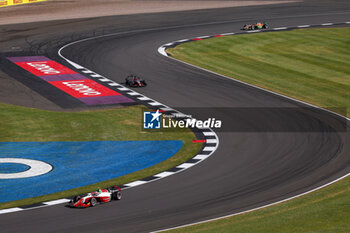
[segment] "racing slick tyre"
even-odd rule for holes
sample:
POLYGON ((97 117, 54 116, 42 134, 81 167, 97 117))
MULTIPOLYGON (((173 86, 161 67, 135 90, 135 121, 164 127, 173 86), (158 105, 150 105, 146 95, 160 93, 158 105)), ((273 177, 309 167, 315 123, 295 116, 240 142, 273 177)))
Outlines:
POLYGON ((73 199, 73 201, 74 203, 78 201, 81 197, 79 196, 75 196, 73 199))
POLYGON ((122 193, 119 191, 115 192, 112 194, 112 199, 115 200, 121 200, 122 196, 122 193))
POLYGON ((92 207, 93 207, 97 204, 97 200, 95 198, 91 198, 90 202, 91 206, 92 207))

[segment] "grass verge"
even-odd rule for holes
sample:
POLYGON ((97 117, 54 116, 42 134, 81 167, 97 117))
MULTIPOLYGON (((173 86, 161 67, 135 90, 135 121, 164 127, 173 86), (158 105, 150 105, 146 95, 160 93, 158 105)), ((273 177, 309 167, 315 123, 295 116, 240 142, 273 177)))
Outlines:
POLYGON ((350 108, 350 28, 335 28, 333 29, 303 29, 288 31, 238 35, 208 39, 184 44, 167 50, 173 57, 241 81, 298 99, 331 110, 338 109, 342 115, 350 116, 345 110, 350 108))
POLYGON ((155 174, 173 167, 187 160, 200 151, 202 145, 199 143, 192 143, 196 136, 189 130, 188 131, 180 130, 179 132, 173 131, 166 132, 142 131, 142 106, 134 106, 116 109, 78 112, 55 112, 4 104, 0 104, 0 142, 31 141, 95 141, 118 140, 122 141, 131 140, 183 140, 183 146, 179 152, 167 160, 151 167, 131 174, 103 182, 61 192, 43 196, 4 203, 0 203, 0 209, 31 204, 44 201, 52 200, 90 191, 102 187, 118 184, 123 184, 155 174))
MULTIPOLYGON (((350 113, 346 111, 350 106, 350 28, 334 28, 330 29, 305 29, 281 32, 253 34, 247 34, 209 39, 181 45, 166 51, 174 57, 200 67, 205 68, 232 78, 326 108, 349 117, 350 113)), ((284 203, 245 214, 193 226, 170 231, 168 232, 231 232, 285 232, 350 232, 350 177, 311 194, 284 203)))

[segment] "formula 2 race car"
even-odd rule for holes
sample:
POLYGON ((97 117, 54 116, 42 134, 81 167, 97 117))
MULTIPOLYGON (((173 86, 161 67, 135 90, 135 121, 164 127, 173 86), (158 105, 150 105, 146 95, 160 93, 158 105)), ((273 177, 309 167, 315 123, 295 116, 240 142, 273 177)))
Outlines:
POLYGON ((97 204, 109 202, 113 200, 120 200, 122 197, 121 188, 117 186, 113 186, 106 189, 100 189, 94 192, 89 193, 76 196, 69 202, 69 206, 72 207, 93 207, 97 204))
POLYGON ((266 29, 268 28, 268 24, 264 22, 264 23, 259 22, 255 24, 247 24, 242 27, 242 30, 253 30, 266 29))
POLYGON ((145 80, 142 79, 134 75, 130 75, 126 77, 125 82, 126 80, 126 85, 130 86, 131 87, 145 87, 147 85, 145 81, 145 80))

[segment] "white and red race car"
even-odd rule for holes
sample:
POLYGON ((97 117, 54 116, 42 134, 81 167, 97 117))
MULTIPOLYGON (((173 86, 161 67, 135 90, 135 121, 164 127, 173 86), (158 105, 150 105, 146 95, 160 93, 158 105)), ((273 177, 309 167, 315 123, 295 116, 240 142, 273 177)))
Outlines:
POLYGON ((94 207, 96 204, 109 202, 113 200, 120 200, 122 197, 121 188, 117 186, 112 186, 112 187, 105 189, 100 189, 94 192, 76 196, 69 202, 69 206, 74 207, 94 207))

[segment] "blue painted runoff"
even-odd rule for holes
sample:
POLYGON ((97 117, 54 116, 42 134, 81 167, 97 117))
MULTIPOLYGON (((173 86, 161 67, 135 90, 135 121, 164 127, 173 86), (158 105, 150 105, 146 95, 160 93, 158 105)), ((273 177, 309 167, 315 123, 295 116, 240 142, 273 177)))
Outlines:
POLYGON ((15 163, 0 163, 0 173, 8 174, 10 173, 14 173, 23 172, 29 169, 30 167, 28 165, 15 163))
MULTIPOLYGON (((0 158, 20 158, 37 160, 45 162, 53 166, 53 170, 48 173, 35 177, 12 179, 4 179, 0 178, 0 203, 40 196, 76 188, 100 182, 125 175, 150 167, 163 161, 169 158, 178 152, 182 146, 182 141, 175 140, 171 141, 99 141, 77 142, 0 142, 0 158)), ((21 172, 27 169, 25 164, 7 163, 0 163, 0 173, 12 173, 21 172)))

